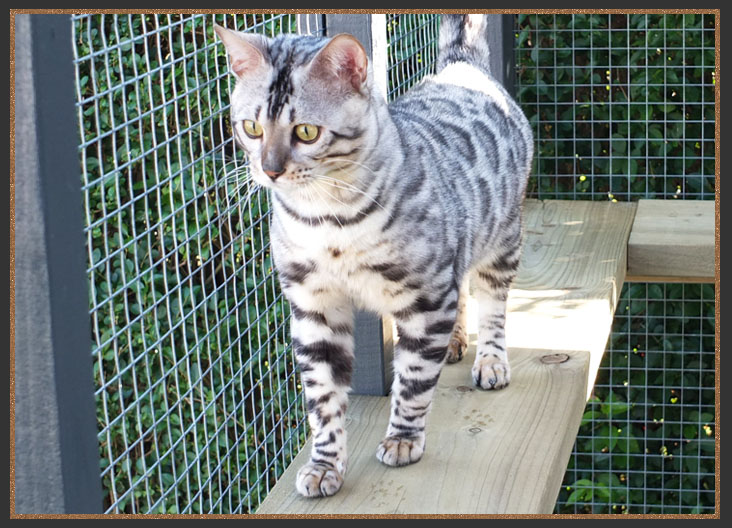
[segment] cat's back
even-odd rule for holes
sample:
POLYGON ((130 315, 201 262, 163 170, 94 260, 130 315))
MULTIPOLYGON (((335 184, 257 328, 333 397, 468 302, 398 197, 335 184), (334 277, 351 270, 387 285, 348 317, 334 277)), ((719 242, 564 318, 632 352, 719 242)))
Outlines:
POLYGON ((490 73, 489 27, 485 15, 445 15, 441 17, 436 74, 427 77, 403 96, 390 104, 389 110, 400 134, 400 138, 412 159, 412 164, 427 164, 448 173, 458 170, 469 173, 477 171, 485 177, 499 178, 502 185, 513 185, 522 193, 527 179, 533 155, 533 137, 529 123, 519 106, 490 73))
POLYGON ((523 188, 529 170, 533 153, 533 138, 529 123, 520 108, 501 85, 492 77, 473 65, 463 62, 447 64, 438 74, 426 78, 406 94, 390 104, 389 111, 408 153, 417 164, 453 174, 457 170, 463 173, 480 172, 482 176, 503 179, 507 185, 511 181, 523 188))
POLYGON ((455 62, 447 65, 436 74, 428 75, 403 95, 391 102, 389 106, 391 112, 399 114, 406 113, 418 114, 421 112, 439 119, 478 117, 475 113, 470 114, 466 112, 482 112, 494 104, 506 118, 514 110, 511 97, 493 77, 476 66, 463 62, 455 62), (445 113, 455 111, 455 115, 445 113))

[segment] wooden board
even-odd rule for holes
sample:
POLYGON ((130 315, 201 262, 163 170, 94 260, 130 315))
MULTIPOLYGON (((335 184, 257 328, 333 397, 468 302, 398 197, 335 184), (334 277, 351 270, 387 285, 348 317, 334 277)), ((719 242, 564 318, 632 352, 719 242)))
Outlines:
POLYGON ((404 468, 388 468, 375 458, 375 450, 386 429, 389 411, 388 397, 354 397, 348 412, 349 468, 343 488, 335 496, 323 499, 304 499, 294 489, 295 473, 308 460, 310 445, 306 445, 256 512, 262 514, 308 514, 548 513, 552 511, 595 373, 609 334, 615 306, 625 275, 627 241, 635 209, 635 204, 531 200, 525 204, 525 245, 519 275, 510 294, 506 333, 512 370, 512 384, 504 391, 486 392, 472 388, 470 373, 476 335, 472 335, 470 352, 459 364, 446 366, 440 379, 428 425, 425 457, 418 463, 404 468), (541 358, 565 353, 567 362, 546 364, 541 358))
POLYGON ((543 201, 529 200, 526 204, 524 225, 525 241, 519 273, 510 292, 506 332, 507 346, 536 349, 538 353, 555 350, 583 350, 591 353, 587 396, 591 390, 609 335, 614 313, 625 278, 627 257, 627 245, 636 207, 635 203, 623 203, 576 201, 543 201))
POLYGON ((714 229, 715 231, 714 200, 697 201, 687 200, 640 200, 628 247, 628 280, 665 282, 672 281, 714 282, 715 246, 714 229))
POLYGON ((533 350, 511 349, 509 355, 513 370, 510 388, 502 391, 482 391, 473 387, 470 378, 470 367, 475 351, 474 345, 461 363, 444 367, 428 424, 425 455, 420 462, 406 467, 392 468, 380 463, 375 456, 376 447, 383 437, 389 417, 389 399, 385 397, 357 396, 352 398, 347 421, 348 438, 350 453, 348 470, 343 488, 335 496, 319 499, 307 499, 294 492, 294 478, 297 469, 309 459, 309 441, 257 511, 261 514, 286 513, 331 514, 502 513, 551 512, 585 405, 584 394, 589 355, 584 352, 569 352, 569 361, 557 364, 543 364, 533 350), (570 447, 559 453, 555 452, 559 445, 570 447))

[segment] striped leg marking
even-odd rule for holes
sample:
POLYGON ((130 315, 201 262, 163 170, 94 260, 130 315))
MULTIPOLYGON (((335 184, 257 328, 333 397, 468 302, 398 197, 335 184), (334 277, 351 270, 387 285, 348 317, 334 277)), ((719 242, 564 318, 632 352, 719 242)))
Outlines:
POLYGON ((469 281, 467 276, 466 276, 461 287, 458 300, 456 320, 448 346, 447 363, 455 363, 461 360, 467 351, 468 345, 467 320, 467 300, 469 296, 469 281))
POLYGON ((447 349, 455 322, 458 291, 453 290, 441 298, 421 303, 422 310, 400 315, 394 314, 398 326, 399 340, 395 351, 390 420, 385 437, 377 448, 376 457, 388 466, 403 466, 419 461, 424 451, 426 418, 431 406, 434 390, 447 355, 447 349))
POLYGON ((350 306, 325 309, 307 309, 291 301, 293 346, 301 377, 308 409, 308 419, 312 435, 312 449, 310 459, 297 473, 296 488, 299 493, 307 497, 329 496, 334 494, 341 488, 347 467, 345 419, 353 360, 353 318, 350 306))
POLYGON ((478 341, 475 361, 471 371, 473 381, 476 386, 486 390, 505 388, 510 384, 511 374, 505 342, 505 323, 508 292, 518 264, 517 259, 515 264, 504 268, 479 268, 474 275, 475 296, 478 303, 479 317, 478 341))

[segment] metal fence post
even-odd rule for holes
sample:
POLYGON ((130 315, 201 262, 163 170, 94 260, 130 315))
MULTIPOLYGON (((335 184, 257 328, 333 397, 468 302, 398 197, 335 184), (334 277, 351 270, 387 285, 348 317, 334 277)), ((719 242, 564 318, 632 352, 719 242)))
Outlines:
MULTIPOLYGON (((393 377, 391 366, 393 355, 393 326, 391 320, 379 317, 371 313, 358 311, 355 317, 355 361, 352 385, 354 394, 385 395, 389 393, 393 377)), ((328 37, 341 33, 348 33, 356 37, 365 48, 371 59, 374 76, 377 85, 386 99, 386 22, 385 15, 374 15, 358 14, 352 15, 335 14, 326 16, 326 30, 328 37)))
POLYGON ((85 272, 82 199, 75 108, 71 21, 69 15, 15 15, 16 111, 15 133, 16 189, 16 245, 15 452, 15 513, 102 513, 102 498, 94 398, 88 294, 85 272))

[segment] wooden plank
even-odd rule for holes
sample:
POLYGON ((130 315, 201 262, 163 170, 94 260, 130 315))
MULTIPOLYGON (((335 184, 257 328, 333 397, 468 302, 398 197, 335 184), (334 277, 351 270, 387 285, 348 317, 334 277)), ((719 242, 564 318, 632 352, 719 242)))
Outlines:
POLYGON ((589 396, 609 335, 615 308, 625 279, 627 256, 627 243, 635 212, 636 203, 623 203, 576 201, 545 201, 527 200, 524 225, 525 241, 519 273, 512 287, 509 298, 509 315, 506 325, 507 346, 548 351, 555 350, 583 350, 591 353, 588 389, 589 396))
POLYGON ((548 513, 552 511, 599 360, 606 343, 625 272, 627 242, 635 208, 634 204, 585 202, 529 201, 525 205, 525 247, 518 277, 510 294, 507 334, 512 372, 511 386, 500 392, 474 390, 469 373, 475 351, 473 333, 468 355, 458 364, 446 366, 440 379, 428 425, 425 457, 418 463, 404 468, 388 468, 375 458, 375 450, 385 430, 389 412, 388 397, 354 397, 348 414, 349 468, 343 488, 335 496, 323 499, 304 499, 297 494, 293 485, 297 469, 308 460, 310 445, 306 445, 260 507, 257 513, 365 514, 422 513, 548 513), (566 356, 567 362, 543 363, 542 358, 553 358, 566 356))
POLYGON ((714 232, 715 226, 714 201, 710 200, 699 201, 663 200, 639 200, 634 224, 631 232, 628 251, 628 276, 635 281, 645 281, 652 279, 659 282, 676 281, 714 282, 715 246, 714 232))
POLYGON ((585 404, 584 398, 589 356, 586 352, 568 351, 569 361, 557 364, 543 364, 533 350, 512 349, 509 353, 513 371, 510 389, 500 391, 482 391, 472 386, 469 369, 476 349, 473 344, 463 362, 444 368, 429 421, 425 455, 419 463, 401 468, 393 468, 380 463, 375 456, 376 447, 382 438, 389 418, 389 399, 385 397, 356 396, 352 398, 347 421, 348 439, 350 452, 348 472, 342 489, 334 496, 321 499, 306 499, 294 491, 295 469, 309 461, 310 442, 306 445, 257 511, 261 514, 286 513, 321 514, 344 513, 385 514, 448 513, 502 513, 551 512, 561 481, 585 404), (559 454, 554 449, 560 445, 570 447, 559 454))

